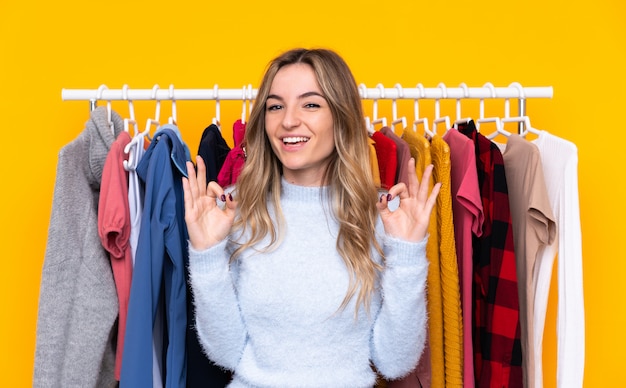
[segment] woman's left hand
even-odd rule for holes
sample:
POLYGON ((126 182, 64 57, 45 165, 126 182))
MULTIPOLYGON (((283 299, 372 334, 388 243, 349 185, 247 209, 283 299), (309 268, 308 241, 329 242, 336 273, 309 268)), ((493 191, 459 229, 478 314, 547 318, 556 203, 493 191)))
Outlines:
POLYGON ((420 182, 416 175, 415 161, 412 157, 408 163, 408 186, 402 182, 390 188, 388 193, 381 196, 377 204, 386 233, 391 236, 408 241, 418 242, 423 240, 426 236, 432 210, 436 204, 436 200, 442 183, 436 183, 429 194, 429 181, 432 174, 433 164, 427 166, 420 182), (389 208, 389 203, 395 196, 399 197, 399 207, 392 212, 389 208))

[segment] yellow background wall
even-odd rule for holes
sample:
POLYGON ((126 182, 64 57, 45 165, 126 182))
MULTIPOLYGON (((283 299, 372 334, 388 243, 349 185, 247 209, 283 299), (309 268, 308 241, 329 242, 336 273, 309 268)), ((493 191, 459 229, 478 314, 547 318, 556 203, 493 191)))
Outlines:
MULTIPOLYGON (((282 50, 296 46, 324 46, 338 50, 352 67, 358 81, 374 88, 375 84, 434 87, 438 84, 481 86, 487 81, 502 87, 516 81, 526 86, 554 86, 554 98, 529 101, 528 109, 533 125, 574 142, 579 147, 579 174, 583 243, 586 322, 585 387, 606 387, 623 385, 623 355, 626 348, 626 282, 626 255, 623 248, 626 213, 621 187, 626 176, 622 140, 626 87, 624 68, 626 61, 626 6, 620 0, 564 1, 527 0, 522 2, 413 1, 386 2, 363 0, 355 2, 320 0, 312 2, 277 1, 126 1, 90 2, 71 0, 57 2, 4 0, 0 4, 0 110, 2 122, 0 229, 0 386, 20 387, 31 386, 39 286, 56 171, 57 151, 80 133, 88 116, 88 102, 61 101, 61 88, 97 88, 100 84, 119 89, 126 83, 132 88, 150 89, 155 84, 185 88, 239 88, 249 83, 256 87, 266 62, 282 50)), ((201 132, 215 114, 212 103, 178 102, 179 125, 192 152, 196 151, 201 132)), ((556 294, 551 294, 544 345, 546 387, 555 387, 556 339, 555 330, 556 294)), ((232 123, 240 113, 240 103, 222 104, 222 123, 232 123)), ((153 103, 135 104, 141 128, 154 109, 153 103)), ((125 103, 113 106, 123 116, 129 115, 125 103)), ((422 115, 433 118, 433 111, 423 108, 422 115)), ((168 117, 168 104, 163 102, 162 115, 168 117)), ((464 115, 478 115, 476 109, 463 111, 464 115)), ((453 102, 442 107, 453 114, 453 102)), ((412 118, 411 108, 400 111, 412 118)), ((390 112, 381 104, 381 115, 390 112)), ((225 138, 232 140, 226 128, 225 138)))

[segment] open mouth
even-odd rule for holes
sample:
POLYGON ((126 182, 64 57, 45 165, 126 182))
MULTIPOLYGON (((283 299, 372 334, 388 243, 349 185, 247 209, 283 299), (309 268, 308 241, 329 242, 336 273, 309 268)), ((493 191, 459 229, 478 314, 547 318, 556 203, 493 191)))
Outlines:
POLYGON ((295 145, 308 142, 310 138, 306 137, 286 137, 284 138, 283 139, 283 143, 286 145, 295 145))

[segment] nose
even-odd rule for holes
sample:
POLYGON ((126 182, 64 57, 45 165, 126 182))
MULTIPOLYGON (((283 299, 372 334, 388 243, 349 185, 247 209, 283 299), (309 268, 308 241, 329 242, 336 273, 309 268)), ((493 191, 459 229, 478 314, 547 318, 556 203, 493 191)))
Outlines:
POLYGON ((282 119, 282 124, 285 129, 292 129, 297 127, 301 124, 301 120, 296 107, 290 106, 292 107, 284 107, 284 115, 282 119))

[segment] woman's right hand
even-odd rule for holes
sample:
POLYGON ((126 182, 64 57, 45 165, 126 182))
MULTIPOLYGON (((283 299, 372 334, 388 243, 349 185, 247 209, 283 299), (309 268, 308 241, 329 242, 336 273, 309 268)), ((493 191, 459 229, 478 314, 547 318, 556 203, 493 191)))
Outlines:
POLYGON ((202 158, 198 154, 197 159, 198 172, 196 173, 193 163, 188 160, 187 167, 188 177, 183 177, 185 219, 188 231, 190 245, 197 250, 203 250, 215 245, 227 237, 233 224, 237 204, 230 194, 225 194, 223 188, 213 181, 206 185, 206 167, 202 158), (226 203, 222 209, 217 203, 217 197, 226 203))

